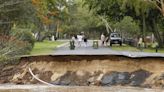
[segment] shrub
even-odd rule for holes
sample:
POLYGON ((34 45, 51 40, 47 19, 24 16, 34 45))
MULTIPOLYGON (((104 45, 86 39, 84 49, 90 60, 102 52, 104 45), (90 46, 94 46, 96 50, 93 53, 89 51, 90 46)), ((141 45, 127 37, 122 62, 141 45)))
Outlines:
POLYGON ((26 30, 14 30, 12 34, 12 36, 13 36, 22 41, 25 41, 31 44, 30 51, 33 47, 35 42, 35 39, 31 32, 26 30))
POLYGON ((26 54, 30 52, 29 48, 30 44, 28 42, 19 40, 17 38, 9 36, 0 36, 0 62, 5 62, 14 61, 18 59, 17 56, 26 54))

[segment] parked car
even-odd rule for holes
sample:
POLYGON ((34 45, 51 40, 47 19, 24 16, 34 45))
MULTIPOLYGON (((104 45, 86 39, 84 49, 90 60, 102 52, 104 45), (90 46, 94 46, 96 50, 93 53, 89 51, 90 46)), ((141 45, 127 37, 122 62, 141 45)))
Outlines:
POLYGON ((110 41, 110 46, 112 46, 112 44, 120 44, 118 45, 122 46, 122 39, 120 34, 115 32, 114 32, 112 33, 111 33, 109 37, 110 41))
POLYGON ((124 42, 122 43, 127 44, 131 46, 136 46, 137 43, 136 43, 135 39, 129 38, 127 38, 122 41, 124 42))

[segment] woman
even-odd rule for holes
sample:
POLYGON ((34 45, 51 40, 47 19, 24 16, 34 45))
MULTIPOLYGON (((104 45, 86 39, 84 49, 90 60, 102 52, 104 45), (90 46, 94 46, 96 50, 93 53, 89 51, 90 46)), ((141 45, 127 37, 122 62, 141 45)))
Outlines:
POLYGON ((104 46, 105 40, 105 36, 102 32, 101 37, 102 46, 104 46))

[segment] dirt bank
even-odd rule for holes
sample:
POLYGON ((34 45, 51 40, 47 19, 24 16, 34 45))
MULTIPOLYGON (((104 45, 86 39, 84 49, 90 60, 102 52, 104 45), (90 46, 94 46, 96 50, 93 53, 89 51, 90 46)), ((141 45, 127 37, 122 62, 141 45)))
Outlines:
POLYGON ((164 58, 141 58, 135 59, 119 56, 38 56, 34 57, 30 57, 22 58, 20 63, 17 65, 7 65, 3 67, 0 67, 2 71, 0 71, 0 83, 28 84, 38 84, 40 83, 31 76, 28 70, 30 66, 32 70, 35 75, 39 78, 45 81, 56 85, 87 86, 93 86, 91 85, 100 86, 114 86, 118 85, 129 86, 153 87, 158 87, 163 88, 164 84, 164 58))

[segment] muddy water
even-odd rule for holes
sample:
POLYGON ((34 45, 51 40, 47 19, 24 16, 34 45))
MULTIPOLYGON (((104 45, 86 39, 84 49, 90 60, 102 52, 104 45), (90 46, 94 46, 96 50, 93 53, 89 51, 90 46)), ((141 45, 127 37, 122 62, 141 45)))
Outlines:
POLYGON ((152 89, 140 88, 124 87, 77 87, 79 86, 73 87, 59 86, 55 86, 51 87, 53 86, 36 85, 9 85, 5 86, 0 86, 0 92, 164 92, 164 89, 152 89))

